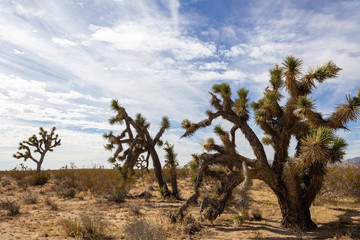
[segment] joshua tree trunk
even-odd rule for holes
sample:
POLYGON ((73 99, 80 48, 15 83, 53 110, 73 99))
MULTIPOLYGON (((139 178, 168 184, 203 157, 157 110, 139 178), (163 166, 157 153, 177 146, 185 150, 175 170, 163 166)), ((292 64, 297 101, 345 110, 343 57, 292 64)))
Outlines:
POLYGON ((171 193, 168 188, 162 172, 162 169, 160 161, 157 153, 154 148, 151 148, 150 151, 151 157, 153 161, 153 165, 155 173, 158 183, 160 189, 163 189, 165 197, 166 196, 170 196, 171 194, 171 193))
POLYGON ((176 168, 172 168, 174 167, 170 168, 171 180, 172 187, 172 191, 173 195, 177 198, 179 198, 179 194, 178 190, 177 181, 176 168))
POLYGON ((278 191, 274 191, 278 199, 279 206, 281 210, 282 217, 281 224, 282 227, 291 229, 295 230, 304 231, 313 229, 318 226, 311 220, 310 207, 306 205, 301 197, 294 199, 282 189, 278 191), (295 200, 295 205, 294 203, 295 200))

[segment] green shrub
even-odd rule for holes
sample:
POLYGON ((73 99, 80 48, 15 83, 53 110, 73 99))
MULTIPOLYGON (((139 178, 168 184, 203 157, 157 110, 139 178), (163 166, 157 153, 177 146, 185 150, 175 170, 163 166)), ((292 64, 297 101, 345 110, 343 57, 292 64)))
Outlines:
POLYGON ((40 186, 44 185, 48 182, 50 178, 48 174, 44 173, 40 173, 42 174, 38 174, 31 176, 30 181, 30 185, 35 186, 41 185, 40 186))

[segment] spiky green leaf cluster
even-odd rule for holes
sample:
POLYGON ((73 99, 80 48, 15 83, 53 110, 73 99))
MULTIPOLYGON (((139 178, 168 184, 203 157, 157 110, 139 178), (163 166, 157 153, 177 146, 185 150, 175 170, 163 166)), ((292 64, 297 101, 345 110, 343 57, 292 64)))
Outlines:
POLYGON ((141 113, 137 113, 135 117, 135 120, 136 124, 140 126, 141 127, 147 128, 150 127, 150 123, 148 122, 147 122, 146 118, 141 115, 141 113))
POLYGON ((336 158, 334 159, 337 161, 343 160, 343 159, 345 155, 345 149, 348 145, 346 141, 342 138, 336 137, 333 143, 332 149, 334 153, 336 158))
POLYGON ((248 101, 249 103, 248 95, 249 91, 245 88, 240 88, 237 92, 239 98, 236 99, 234 103, 234 112, 240 117, 247 117, 248 115, 248 101))
POLYGON ((214 113, 212 111, 208 109, 208 111, 207 109, 205 113, 208 117, 209 116, 214 113))
POLYGON ((270 136, 266 136, 262 138, 262 143, 265 145, 270 145, 272 142, 272 138, 270 136))
POLYGON ((332 78, 337 77, 337 73, 342 69, 340 67, 339 69, 333 61, 329 61, 324 65, 320 67, 317 67, 314 72, 314 78, 320 82, 321 84, 325 79, 329 78, 332 78))
POLYGON ((161 126, 166 129, 168 129, 170 126, 170 122, 168 117, 164 116, 162 119, 162 121, 161 126))
POLYGON ((213 145, 214 147, 215 142, 214 138, 208 138, 208 139, 202 142, 202 144, 203 148, 207 151, 212 151, 213 149, 213 145))
POLYGON ((200 166, 200 161, 199 157, 195 154, 192 155, 193 159, 186 164, 186 166, 190 168, 190 169, 194 171, 198 169, 200 166))
POLYGON ((303 109, 303 110, 312 109, 314 105, 313 103, 314 101, 312 99, 305 96, 301 96, 300 98, 299 96, 297 103, 297 107, 303 109))
POLYGON ((226 134, 225 133, 225 132, 222 127, 222 126, 218 124, 218 126, 217 124, 214 128, 214 133, 218 135, 219 136, 226 134))
POLYGON ((300 73, 303 62, 301 59, 297 58, 292 55, 290 55, 285 58, 282 64, 285 66, 285 74, 289 74, 290 73, 293 75, 297 75, 300 73))
POLYGON ((169 145, 171 144, 166 143, 164 148, 165 152, 165 167, 172 168, 176 168, 174 167, 178 166, 177 155, 174 150, 174 145, 169 145))
POLYGON ((157 146, 162 147, 164 143, 160 138, 157 143, 157 146))
POLYGON ((232 96, 231 95, 231 89, 229 84, 227 83, 220 83, 222 84, 217 84, 213 85, 213 87, 212 88, 214 93, 220 93, 223 98, 228 97, 232 96))
POLYGON ((310 131, 309 134, 304 137, 301 141, 301 158, 311 162, 315 162, 324 161, 329 158, 329 154, 333 144, 336 139, 336 137, 333 130, 329 128, 325 127, 320 127, 320 128, 310 131))
POLYGON ((275 69, 269 69, 270 75, 270 83, 274 90, 278 90, 282 88, 284 83, 284 81, 282 79, 282 69, 273 68, 275 69))
POLYGON ((186 119, 184 119, 181 124, 182 128, 186 129, 190 128, 192 123, 191 122, 190 120, 186 119))

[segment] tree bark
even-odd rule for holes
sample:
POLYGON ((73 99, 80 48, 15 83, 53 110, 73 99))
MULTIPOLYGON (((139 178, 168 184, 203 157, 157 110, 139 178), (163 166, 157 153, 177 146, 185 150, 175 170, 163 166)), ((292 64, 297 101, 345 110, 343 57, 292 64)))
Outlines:
POLYGON ((284 187, 279 190, 274 191, 278 199, 278 202, 281 210, 282 218, 281 225, 282 227, 290 229, 294 231, 306 231, 311 230, 318 227, 312 220, 310 210, 308 204, 305 203, 304 199, 299 196, 297 199, 291 199, 284 187), (295 205, 294 203, 295 200, 295 205))
POLYGON ((162 188, 164 192, 163 192, 165 196, 169 197, 171 194, 171 193, 168 188, 162 172, 162 169, 160 161, 157 153, 154 148, 150 148, 150 151, 151 157, 153 161, 153 165, 155 173, 158 183, 160 189, 162 188))
POLYGON ((179 194, 177 185, 177 181, 176 168, 172 168, 171 166, 170 170, 171 178, 172 189, 172 193, 178 200, 179 198, 179 194))

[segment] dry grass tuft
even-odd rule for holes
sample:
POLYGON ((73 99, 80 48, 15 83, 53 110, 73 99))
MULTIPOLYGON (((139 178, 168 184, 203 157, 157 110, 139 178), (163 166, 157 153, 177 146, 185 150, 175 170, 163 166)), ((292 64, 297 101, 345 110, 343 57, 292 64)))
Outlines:
POLYGON ((126 239, 139 240, 162 240, 166 239, 166 234, 164 229, 160 226, 154 223, 149 222, 144 219, 136 219, 127 223, 124 230, 127 237, 126 239))
POLYGON ((15 202, 8 199, 4 199, 6 200, 0 200, 0 210, 4 210, 6 211, 5 214, 7 216, 14 216, 18 214, 19 214, 20 206, 19 204, 15 203, 15 202))
POLYGON ((105 235, 106 225, 103 220, 101 216, 97 214, 92 214, 94 216, 84 215, 79 218, 70 218, 59 220, 59 224, 62 228, 67 236, 76 238, 93 240, 98 239, 105 239, 109 238, 105 235))
POLYGON ((50 207, 50 209, 54 211, 58 210, 58 205, 49 198, 51 197, 46 197, 45 200, 45 204, 50 207))
POLYGON ((29 192, 25 192, 21 197, 22 201, 26 204, 35 204, 39 201, 38 200, 39 195, 38 194, 34 192, 28 191, 29 192))

